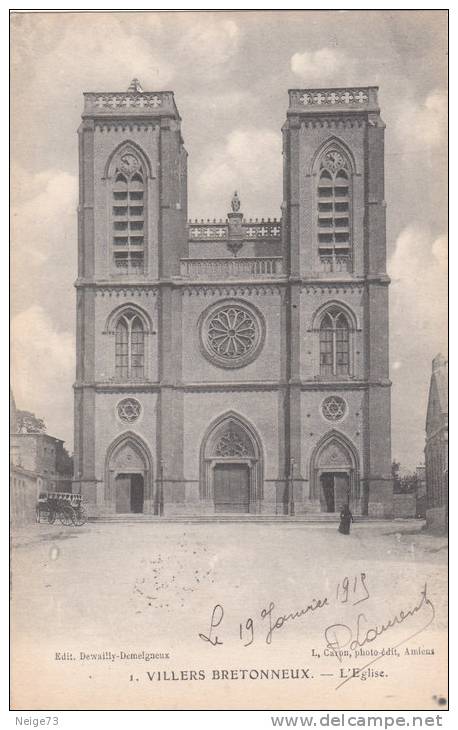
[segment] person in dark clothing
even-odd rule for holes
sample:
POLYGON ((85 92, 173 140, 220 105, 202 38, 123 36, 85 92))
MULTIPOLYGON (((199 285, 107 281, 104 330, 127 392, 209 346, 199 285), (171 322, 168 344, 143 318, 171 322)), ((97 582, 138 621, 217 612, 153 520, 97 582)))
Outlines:
POLYGON ((338 529, 340 533, 347 535, 350 533, 351 522, 353 522, 353 516, 347 504, 342 506, 340 514, 340 523, 338 529))

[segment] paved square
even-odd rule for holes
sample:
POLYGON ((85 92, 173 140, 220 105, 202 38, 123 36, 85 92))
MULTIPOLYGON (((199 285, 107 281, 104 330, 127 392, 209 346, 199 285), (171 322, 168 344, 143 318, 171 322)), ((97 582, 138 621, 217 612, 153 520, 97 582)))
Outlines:
MULTIPOLYGON (((362 667, 370 658, 353 656, 341 663, 332 652, 326 657, 326 628, 337 623, 353 630, 358 611, 364 611, 364 628, 385 623, 397 613, 420 606, 419 612, 364 647, 388 648, 420 632, 404 646, 434 648, 435 656, 421 654, 408 657, 417 685, 426 682, 425 708, 435 705, 432 698, 446 692, 445 658, 437 660, 446 640, 447 543, 444 537, 425 534, 418 521, 356 522, 349 537, 339 534, 335 524, 188 524, 150 523, 128 524, 92 523, 80 528, 40 525, 13 535, 13 630, 15 638, 14 671, 21 674, 22 700, 30 707, 49 706, 39 698, 52 696, 57 707, 108 707, 115 701, 118 707, 163 707, 234 706, 248 707, 250 688, 255 681, 262 707, 337 706, 341 701, 365 705, 406 706, 406 655, 390 662, 389 679, 364 681, 353 679, 337 690, 342 667, 362 667), (169 680, 171 672, 244 668, 309 668, 314 681, 305 681, 307 702, 294 681, 275 682, 228 678, 209 684, 193 676, 169 680), (431 677, 428 666, 444 666, 444 675, 431 677), (160 679, 148 677, 147 672, 169 672, 160 679), (280 616, 287 617, 278 628, 268 631, 280 616), (421 598, 425 583, 431 608, 421 598)), ((373 663, 374 671, 387 661, 373 663)))

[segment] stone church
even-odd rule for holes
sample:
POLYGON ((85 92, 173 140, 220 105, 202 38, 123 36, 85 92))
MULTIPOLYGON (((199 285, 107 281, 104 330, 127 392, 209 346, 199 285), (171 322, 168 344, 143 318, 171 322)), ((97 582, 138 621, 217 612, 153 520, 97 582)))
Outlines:
POLYGON ((384 130, 375 87, 290 90, 283 135, 283 196, 280 219, 252 220, 245 216, 239 196, 228 189, 228 213, 225 220, 187 220, 187 157, 173 91, 145 92, 135 78, 126 92, 85 93, 79 137, 78 277, 77 282, 77 355, 75 393, 75 490, 83 492, 92 516, 139 513, 168 517, 198 515, 298 516, 320 512, 335 513, 347 502, 355 515, 391 517, 390 390, 388 354, 388 278, 386 271, 384 176, 384 130))

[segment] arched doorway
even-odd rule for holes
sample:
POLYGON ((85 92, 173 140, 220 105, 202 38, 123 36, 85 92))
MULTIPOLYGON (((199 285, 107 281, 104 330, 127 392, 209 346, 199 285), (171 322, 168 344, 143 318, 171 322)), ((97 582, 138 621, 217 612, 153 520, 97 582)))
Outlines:
POLYGON ((112 444, 107 453, 106 468, 105 501, 110 511, 121 514, 151 512, 153 503, 152 486, 152 474, 151 459, 147 447, 139 437, 131 432, 121 436, 112 444))
POLYGON ((311 498, 319 502, 321 511, 333 513, 339 511, 344 503, 353 507, 359 498, 359 464, 358 455, 355 448, 343 434, 333 431, 325 436, 316 447, 312 456, 311 465, 311 498))
POLYGON ((218 514, 243 513, 259 513, 262 496, 262 453, 260 441, 252 426, 244 419, 236 414, 230 413, 221 417, 210 426, 204 438, 201 451, 201 478, 200 482, 201 498, 218 514))

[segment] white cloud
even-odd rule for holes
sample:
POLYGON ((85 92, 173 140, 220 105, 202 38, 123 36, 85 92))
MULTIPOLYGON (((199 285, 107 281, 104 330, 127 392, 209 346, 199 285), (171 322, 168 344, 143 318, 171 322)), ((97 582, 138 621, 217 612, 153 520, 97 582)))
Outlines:
POLYGON ((397 313, 395 320, 399 334, 409 338, 409 333, 416 332, 416 336, 431 348, 439 349, 443 346, 446 333, 447 309, 447 238, 444 234, 432 241, 424 230, 412 225, 403 230, 397 240, 395 250, 389 262, 389 272, 392 278, 391 295, 391 302, 397 313))
POLYGON ((71 428, 72 420, 72 383, 74 379, 75 349, 73 335, 69 332, 57 330, 50 317, 40 305, 34 305, 12 319, 12 383, 13 391, 18 408, 30 410, 40 417, 44 417, 49 434, 71 442, 72 438, 71 428))
MULTIPOLYGON (((200 198, 206 200, 210 211, 214 210, 219 200, 227 200, 228 205, 233 192, 236 188, 241 198, 243 212, 247 215, 280 216, 282 169, 281 136, 267 129, 250 128, 237 128, 228 135, 224 143, 213 150, 206 160, 203 169, 197 171, 197 187, 200 198), (268 205, 268 210, 262 207, 268 205)), ((226 211, 222 211, 220 215, 224 215, 226 211)))
POLYGON ((77 241, 77 178, 62 170, 50 169, 33 175, 19 168, 13 178, 12 233, 11 265, 13 285, 12 290, 13 312, 26 311, 33 303, 38 302, 48 311, 52 312, 55 321, 65 328, 73 324, 74 300, 73 282, 76 275, 77 241))
POLYGON ((344 52, 338 49, 324 47, 314 51, 308 51, 301 53, 295 53, 291 58, 291 70, 300 77, 306 84, 324 84, 331 83, 335 86, 352 82, 352 75, 354 68, 354 61, 344 52))
MULTIPOLYGON (((207 114, 214 114, 216 113, 226 115, 240 109, 244 104, 246 109, 252 101, 252 95, 248 89, 230 89, 223 85, 216 92, 212 86, 199 90, 199 109, 203 108, 207 110, 207 114)), ((189 88, 188 92, 180 95, 180 109, 189 107, 189 111, 195 111, 196 94, 193 90, 189 88)), ((188 111, 185 118, 187 118, 189 113, 188 111)), ((201 115, 199 120, 203 121, 201 115)))
POLYGON ((399 136, 407 146, 418 148, 419 144, 433 149, 446 144, 447 128, 447 96, 445 91, 436 89, 427 96, 423 101, 419 103, 409 99, 397 115, 396 130, 399 136))
POLYGON ((169 84, 174 74, 172 66, 156 52, 155 37, 161 26, 160 20, 148 15, 142 18, 120 14, 92 13, 89 21, 87 13, 70 13, 65 17, 60 16, 56 19, 52 14, 36 14, 17 26, 15 37, 13 67, 17 75, 16 86, 23 89, 29 100, 45 96, 49 103, 55 99, 57 109, 73 94, 81 94, 82 90, 112 90, 127 89, 132 77, 138 77, 145 89, 161 88, 169 84), (21 77, 21 63, 27 55, 34 56, 40 61, 34 65, 33 83, 27 84, 21 77))
POLYGON ((400 457, 405 467, 414 468, 422 459, 427 398, 432 358, 440 351, 445 353, 447 348, 447 240, 445 235, 434 238, 416 224, 405 228, 398 237, 394 253, 389 262, 388 270, 392 280, 390 291, 390 351, 392 364, 393 457, 400 457))
POLYGON ((12 209, 13 261, 17 277, 25 276, 32 262, 42 263, 51 255, 62 252, 62 244, 69 232, 75 229, 77 199, 77 178, 62 170, 50 169, 32 175, 21 169, 17 169, 13 177, 12 196, 13 204, 12 209))
POLYGON ((191 17, 187 20, 188 26, 179 45, 179 52, 187 57, 195 72, 210 77, 218 75, 221 71, 221 67, 228 63, 238 50, 240 39, 240 29, 236 22, 230 19, 213 19, 207 15, 203 18, 202 14, 196 20, 191 17))

